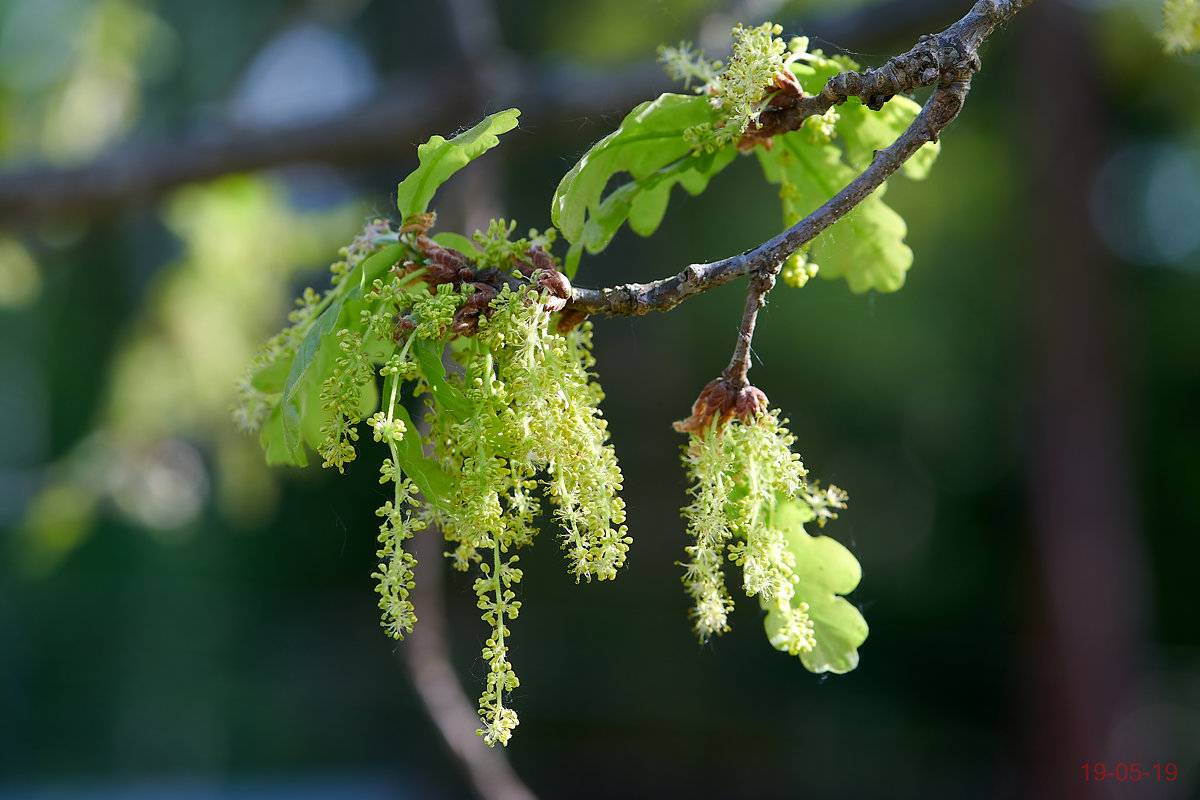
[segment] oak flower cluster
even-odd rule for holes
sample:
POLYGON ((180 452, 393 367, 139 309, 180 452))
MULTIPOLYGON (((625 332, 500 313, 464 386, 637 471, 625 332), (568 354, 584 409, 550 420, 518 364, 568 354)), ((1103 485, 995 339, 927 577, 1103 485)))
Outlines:
MULTIPOLYGON (((511 660, 511 623, 520 615, 521 549, 551 518, 575 582, 614 579, 631 545, 621 491, 623 479, 599 405, 604 394, 594 379, 587 295, 570 285, 583 253, 599 253, 625 223, 642 236, 659 227, 674 185, 696 194, 740 153, 754 153, 778 190, 788 224, 808 212, 851 168, 830 139, 837 130, 847 160, 855 162, 917 111, 903 106, 881 126, 868 126, 860 104, 809 116, 796 131, 805 78, 812 89, 849 64, 807 49, 807 39, 779 39, 780 25, 734 28, 734 51, 725 63, 707 60, 689 45, 659 51, 672 74, 694 85, 698 94, 667 94, 638 106, 562 178, 551 201, 551 229, 515 237, 515 223, 497 219, 471 237, 440 230, 430 206, 436 188, 517 126, 518 109, 501 110, 449 139, 434 135, 418 149, 419 166, 396 187, 400 226, 376 220, 342 253, 328 291, 305 290, 285 329, 270 340, 240 385, 239 427, 259 432, 268 463, 305 466, 314 451, 324 466, 344 471, 368 449, 380 453, 379 480, 391 493, 379 508, 377 587, 382 626, 391 637, 403 639, 418 621, 412 595, 417 565, 407 541, 416 534, 442 536, 452 568, 472 573, 477 606, 489 632, 481 652, 487 667, 479 700, 480 734, 488 745, 507 744, 518 722, 510 694, 521 685, 511 660), (570 245, 562 261, 550 253, 558 235, 570 245)), ((748 362, 705 387, 688 418, 675 426, 691 436, 682 459, 692 481, 684 580, 696 632, 702 641, 728 630, 733 601, 725 572, 737 567, 745 594, 760 598, 768 640, 814 673, 854 670, 868 627, 846 595, 860 582, 861 570, 852 553, 832 539, 806 533, 805 524, 822 525, 846 505, 844 492, 809 484, 790 432, 762 392, 744 382, 748 362)), ((896 289, 908 264, 899 258, 882 271, 823 249, 815 252, 828 276, 845 275, 853 288, 896 289)), ((902 250, 903 228, 879 202, 856 216, 856 240, 885 253, 902 250)), ((807 249, 787 259, 783 280, 802 287, 818 270, 807 249)))
MULTIPOLYGON (((783 28, 779 24, 766 23, 749 29, 740 24, 732 29, 733 49, 727 62, 708 60, 703 51, 684 41, 677 47, 659 47, 659 60, 670 75, 709 99, 720 121, 696 125, 685 132, 685 138, 699 152, 713 152, 732 144, 746 150, 759 139, 745 137, 759 128, 764 114, 773 104, 788 105, 805 93, 792 65, 798 62, 826 62, 820 51, 808 52, 808 38, 795 37, 788 41, 780 38, 783 28)), ((805 121, 805 126, 826 143, 834 134, 839 112, 831 108, 825 113, 805 121)))
POLYGON ((624 563, 630 542, 620 492, 622 476, 598 405, 604 395, 588 371, 593 365, 590 324, 556 325, 570 287, 546 248, 554 237, 535 232, 514 241, 512 225, 497 220, 476 236, 470 254, 438 242, 428 235, 436 219, 423 213, 388 235, 377 223, 369 228, 370 242, 347 251, 350 263, 335 265, 334 288, 323 297, 307 291, 289 329, 270 341, 245 382, 242 418, 248 425, 280 413, 288 393, 299 393, 296 360, 325 375, 312 389, 321 421, 310 443, 327 466, 342 470, 358 456, 359 424, 365 420, 375 440, 389 449, 380 469, 380 484, 392 484, 392 496, 380 507, 378 587, 382 626, 390 636, 401 640, 417 622, 411 598, 416 562, 404 542, 426 527, 436 527, 453 547, 447 554, 459 571, 479 570, 474 585, 482 618, 492 630, 482 652, 489 666, 479 706, 481 734, 489 744, 506 743, 518 721, 506 698, 520 684, 508 658, 509 623, 521 610, 513 588, 522 578, 515 549, 532 543, 544 500, 548 500, 563 531, 561 542, 576 580, 610 580, 624 563), (392 264, 358 293, 341 278, 358 267, 366 275, 368 258, 386 256, 392 264), (276 362, 292 362, 288 381, 278 394, 262 391, 276 362), (408 409, 422 410, 428 433, 422 436, 408 409), (321 333, 326 320, 344 325, 321 333))
POLYGON ((692 503, 682 510, 693 543, 687 546, 682 581, 693 604, 691 614, 696 634, 701 642, 729 630, 728 616, 734 605, 726 585, 725 563, 741 567, 742 586, 747 596, 758 596, 763 608, 771 612, 774 631, 770 636, 772 646, 793 655, 811 651, 816 643, 808 602, 797 594, 796 559, 780 509, 785 504, 802 504, 814 510, 803 518, 831 519, 845 504, 845 494, 834 486, 822 491, 808 485, 801 457, 792 450, 794 439, 776 410, 766 410, 766 396, 752 386, 733 391, 724 380, 711 382, 695 404, 692 416, 676 424, 677 429, 691 433, 683 452, 683 462, 691 482, 692 503))

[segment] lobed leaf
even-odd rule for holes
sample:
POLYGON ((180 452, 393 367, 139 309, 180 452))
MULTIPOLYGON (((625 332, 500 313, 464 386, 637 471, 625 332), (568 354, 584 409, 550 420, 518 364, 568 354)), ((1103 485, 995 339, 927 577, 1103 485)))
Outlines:
MULTIPOLYGON (((893 143, 915 119, 922 107, 906 96, 894 96, 878 111, 869 110, 858 97, 850 97, 837 108, 838 120, 836 124, 837 135, 842 139, 846 147, 846 160, 859 171, 868 166, 875 150, 882 149, 893 143)), ((817 50, 812 60, 792 63, 791 68, 807 94, 818 94, 829 79, 843 71, 861 69, 856 62, 843 56, 826 57, 817 50)), ((917 181, 926 177, 940 149, 940 143, 932 142, 925 145, 905 163, 903 170, 911 178, 917 181)))
MULTIPOLYGON (((813 242, 810 252, 821 269, 820 274, 828 278, 845 277, 852 292, 863 292, 868 290, 893 291, 899 289, 912 262, 912 252, 903 242, 907 230, 903 219, 881 200, 887 186, 882 186, 813 242)), ((785 224, 795 224, 829 199, 855 176, 854 170, 845 163, 839 150, 835 145, 812 143, 801 130, 777 136, 772 151, 759 146, 755 151, 768 181, 779 184, 785 224)))
POLYGON ((288 375, 280 405, 284 452, 291 463, 301 466, 307 465, 307 458, 303 448, 305 427, 311 427, 312 417, 316 416, 318 409, 313 407, 321 384, 332 368, 338 344, 334 333, 338 328, 345 299, 344 295, 330 305, 316 320, 300 344, 288 375))
MULTIPOLYGON (((257 374, 253 383, 262 391, 280 391, 281 399, 264 424, 260 439, 270 464, 308 465, 303 443, 319 441, 315 436, 324 420, 317 400, 322 384, 332 369, 338 349, 335 333, 343 327, 359 325, 359 312, 364 309, 363 288, 393 265, 402 254, 402 245, 392 244, 367 257, 357 268, 360 276, 347 275, 324 309, 310 324, 294 354, 285 354, 257 374)), ((364 405, 376 403, 374 391, 364 393, 364 405)))
MULTIPOLYGON (((768 181, 780 184, 785 225, 793 225, 824 203, 869 165, 876 151, 891 145, 915 119, 921 107, 908 97, 898 96, 889 100, 879 112, 869 110, 858 98, 850 97, 837 110, 836 130, 845 148, 844 156, 836 145, 815 143, 804 129, 775 137, 775 147, 769 151, 762 147, 755 148, 768 181)), ((903 219, 882 201, 885 184, 812 243, 810 253, 825 278, 844 277, 852 291, 895 291, 902 286, 913 255, 903 241, 907 229, 903 219)), ((791 67, 807 93, 818 93, 828 79, 845 69, 856 69, 858 65, 847 59, 814 54, 814 58, 793 63, 791 67)), ((904 164, 904 170, 912 179, 926 178, 941 147, 936 143, 926 144, 904 164)))
MULTIPOLYGON (((865 169, 871 162, 875 151, 890 146, 907 128, 921 111, 920 105, 907 97, 895 96, 885 104, 880 111, 872 111, 864 106, 858 98, 850 97, 839 109, 840 118, 836 126, 838 134, 846 144, 846 160, 858 170, 865 169)), ((905 162, 902 168, 907 176, 915 180, 921 180, 927 177, 940 150, 940 142, 930 142, 923 146, 905 162)))
POLYGON ((668 93, 634 107, 615 131, 594 145, 562 179, 552 200, 551 220, 571 244, 593 253, 602 251, 626 219, 638 234, 647 236, 657 228, 664 215, 672 186, 680 183, 691 195, 701 193, 711 177, 729 164, 737 152, 732 147, 713 153, 695 154, 684 133, 697 125, 718 123, 718 114, 705 97, 668 93), (633 179, 606 193, 610 180, 625 172, 633 179))
MULTIPOLYGON (((810 536, 802 526, 814 516, 809 508, 793 500, 780 498, 776 511, 775 523, 785 532, 788 548, 795 557, 794 571, 797 577, 793 604, 804 602, 808 604, 808 614, 814 628, 815 648, 799 655, 807 670, 816 673, 830 672, 843 673, 856 669, 859 659, 857 650, 868 636, 868 626, 856 607, 841 596, 855 590, 861 578, 861 567, 853 555, 840 543, 827 536, 810 536)), ((781 613, 770 609, 764 622, 768 637, 772 637, 782 624, 781 613)))
POLYGON ((425 212, 437 188, 456 172, 471 161, 498 144, 498 136, 516 127, 519 109, 509 109, 490 115, 473 127, 448 140, 436 134, 418 148, 419 166, 399 184, 397 191, 397 205, 402 217, 425 212))
POLYGON ((912 251, 903 241, 907 228, 904 219, 881 199, 887 186, 882 186, 827 231, 813 245, 810 251, 825 278, 844 277, 853 292, 860 293, 873 289, 884 292, 896 291, 903 285, 907 271, 913 261, 912 251))
POLYGON ((451 414, 460 420, 468 418, 473 410, 473 404, 460 389, 447 380, 446 371, 442 361, 443 341, 439 339, 416 339, 413 344, 412 351, 420 367, 421 372, 438 408, 451 414))

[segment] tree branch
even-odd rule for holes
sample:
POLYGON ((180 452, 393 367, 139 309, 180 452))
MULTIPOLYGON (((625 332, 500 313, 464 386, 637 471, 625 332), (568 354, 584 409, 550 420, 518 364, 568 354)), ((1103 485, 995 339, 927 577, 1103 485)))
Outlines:
POLYGON ((406 84, 402 90, 382 94, 365 104, 319 122, 280 129, 229 129, 214 136, 163 143, 131 143, 80 168, 35 167, 0 174, 0 224, 9 227, 60 217, 99 217, 147 204, 185 183, 208 180, 227 174, 308 162, 339 164, 365 163, 383 157, 410 158, 415 141, 424 141, 430 130, 452 130, 461 124, 464 108, 518 106, 530 118, 586 115, 627 106, 668 80, 658 67, 646 65, 625 71, 614 79, 612 72, 586 71, 568 66, 547 70, 513 69, 514 78, 501 89, 487 96, 463 79, 461 68, 406 84))
POLYGON ((842 73, 830 79, 820 94, 815 95, 810 113, 820 113, 851 95, 870 101, 894 89, 905 91, 937 81, 938 87, 909 127, 888 148, 876 152, 871 164, 832 198, 795 225, 755 248, 716 262, 689 265, 677 275, 647 283, 631 283, 603 289, 574 288, 567 307, 582 313, 626 316, 668 310, 689 297, 753 273, 777 273, 782 262, 866 199, 924 144, 937 140, 941 131, 958 116, 969 90, 971 78, 980 67, 977 49, 986 37, 1033 0, 979 0, 968 14, 941 33, 925 37, 908 52, 889 61, 882 68, 861 73, 842 73), (821 111, 817 98, 834 98, 821 111), (935 63, 936 73, 928 74, 935 63))
MULTIPOLYGON (((180 185, 230 174, 305 162, 351 164, 404 155, 412 141, 422 140, 430 130, 452 130, 460 125, 466 108, 521 106, 529 120, 552 115, 557 119, 622 108, 668 84, 658 65, 637 65, 617 75, 592 73, 566 64, 538 70, 505 58, 498 76, 493 63, 482 75, 478 69, 464 81, 461 63, 444 73, 405 84, 402 89, 382 93, 364 105, 311 124, 268 130, 226 129, 215 134, 165 142, 132 142, 87 164, 70 168, 30 166, 0 173, 0 225, 12 227, 60 217, 102 217, 148 204, 180 185)), ((820 32, 834 42, 854 38, 857 45, 880 38, 885 19, 889 33, 899 26, 919 29, 943 14, 954 0, 891 0, 868 14, 857 10, 839 11, 795 27, 820 32)), ((455 19, 469 18, 470 30, 455 29, 460 51, 489 36, 495 21, 474 19, 470 0, 456 0, 450 8, 455 19)))

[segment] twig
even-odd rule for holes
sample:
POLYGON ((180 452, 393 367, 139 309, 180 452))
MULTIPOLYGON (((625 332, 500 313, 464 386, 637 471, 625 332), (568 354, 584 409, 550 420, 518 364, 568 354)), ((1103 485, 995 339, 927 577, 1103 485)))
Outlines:
POLYGON ((721 375, 732 390, 739 390, 748 384, 747 375, 750 368, 750 347, 753 337, 758 312, 765 304, 766 294, 775 286, 775 276, 772 271, 765 274, 757 274, 750 280, 743 317, 739 330, 737 343, 729 365, 721 375))
POLYGON ((689 265, 677 275, 647 283, 631 283, 603 289, 574 288, 567 307, 583 313, 627 316, 668 310, 692 295, 698 294, 750 274, 777 271, 782 262, 866 199, 925 143, 936 141, 941 131, 958 115, 969 89, 972 76, 980 67, 977 49, 989 34, 1033 0, 979 0, 967 15, 938 35, 926 37, 907 53, 889 62, 883 69, 861 73, 843 73, 830 79, 820 95, 840 96, 844 90, 856 96, 859 89, 874 98, 880 91, 907 85, 906 81, 928 79, 924 66, 936 58, 938 87, 911 124, 888 148, 876 152, 871 164, 832 198, 795 225, 762 244, 733 257, 710 263, 689 265))

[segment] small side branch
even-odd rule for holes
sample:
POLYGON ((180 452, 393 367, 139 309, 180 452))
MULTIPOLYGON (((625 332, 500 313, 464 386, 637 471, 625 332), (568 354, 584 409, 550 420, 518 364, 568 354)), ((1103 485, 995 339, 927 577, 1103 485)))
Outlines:
POLYGON ((748 384, 747 375, 751 365, 750 359, 751 347, 758 312, 765 305, 767 293, 774 287, 776 279, 774 272, 756 275, 750 281, 742 322, 739 327, 738 339, 731 361, 722 376, 732 389, 739 390, 748 384))

